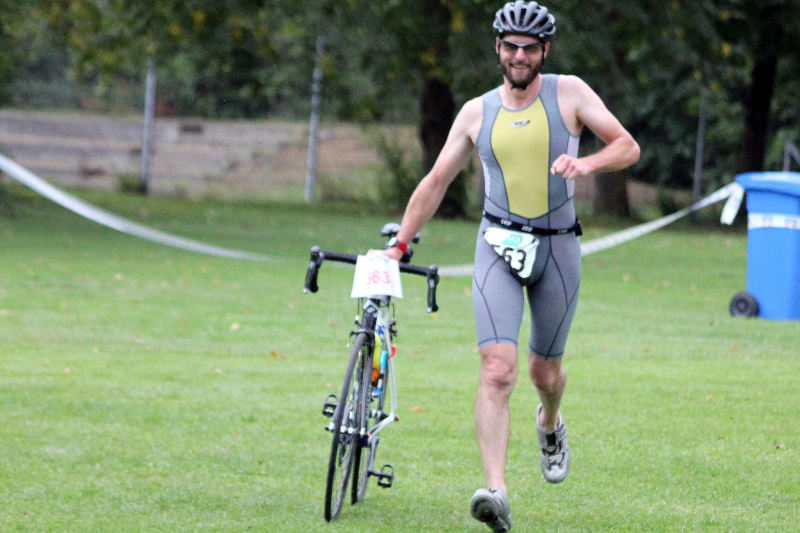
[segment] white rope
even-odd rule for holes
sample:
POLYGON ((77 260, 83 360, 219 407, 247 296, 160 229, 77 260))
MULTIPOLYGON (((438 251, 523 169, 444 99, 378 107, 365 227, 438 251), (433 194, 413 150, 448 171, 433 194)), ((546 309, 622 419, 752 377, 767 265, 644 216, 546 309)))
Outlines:
MULTIPOLYGON (((184 238, 156 230, 108 212, 85 202, 55 187, 0 153, 0 169, 16 180, 47 198, 77 214, 105 226, 127 234, 172 247, 205 254, 236 259, 260 261, 275 261, 275 258, 259 254, 220 247, 184 238)), ((730 197, 730 203, 735 205, 726 206, 726 212, 735 214, 741 201, 741 188, 737 183, 732 182, 691 206, 670 215, 600 238, 581 244, 581 255, 585 256, 617 246, 648 234, 676 221, 691 213, 730 197)), ((473 264, 439 267, 440 277, 471 277, 473 273, 473 264)), ((731 223, 725 219, 733 217, 723 214, 723 223, 731 223)))
POLYGON ((88 219, 115 230, 157 243, 194 252, 210 255, 244 260, 265 261, 272 261, 276 259, 264 255, 220 247, 184 238, 156 230, 121 217, 87 203, 55 187, 0 153, 0 169, 14 179, 50 200, 75 213, 88 219))
MULTIPOLYGON (((585 256, 617 246, 655 231, 686 216, 690 213, 716 203, 729 197, 740 187, 734 182, 725 186, 689 207, 667 216, 600 238, 590 241, 581 244, 581 255, 585 256)), ((440 267, 439 274, 443 277, 471 277, 473 273, 473 264, 440 267)))

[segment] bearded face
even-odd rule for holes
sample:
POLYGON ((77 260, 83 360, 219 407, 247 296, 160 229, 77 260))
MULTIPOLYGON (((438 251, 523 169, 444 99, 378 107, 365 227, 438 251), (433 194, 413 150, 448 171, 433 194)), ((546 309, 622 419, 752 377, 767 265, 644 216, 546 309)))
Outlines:
POLYGON ((542 72, 545 58, 544 45, 534 38, 526 36, 514 36, 507 39, 498 39, 497 48, 499 70, 510 83, 513 89, 526 89, 536 78, 542 72))

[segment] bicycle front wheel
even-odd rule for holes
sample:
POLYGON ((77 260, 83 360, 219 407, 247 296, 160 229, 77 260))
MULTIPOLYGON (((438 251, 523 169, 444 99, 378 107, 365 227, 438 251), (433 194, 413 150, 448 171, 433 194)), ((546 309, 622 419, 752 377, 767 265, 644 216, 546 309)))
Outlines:
POLYGON ((361 390, 362 386, 363 363, 360 359, 361 351, 369 348, 369 336, 361 332, 355 339, 345 375, 341 393, 332 420, 332 442, 327 477, 324 515, 327 522, 335 520, 340 514, 355 461, 355 456, 360 444, 360 430, 364 422, 364 411, 366 407, 362 402, 361 390))

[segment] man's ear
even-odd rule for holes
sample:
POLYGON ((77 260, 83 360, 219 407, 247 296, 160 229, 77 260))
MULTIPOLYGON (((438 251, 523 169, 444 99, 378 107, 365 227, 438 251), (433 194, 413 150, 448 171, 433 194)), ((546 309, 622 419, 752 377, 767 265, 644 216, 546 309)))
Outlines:
POLYGON ((544 43, 544 54, 545 58, 546 56, 549 52, 550 46, 551 43, 549 41, 544 43))
POLYGON ((497 54, 499 55, 500 39, 499 37, 496 37, 495 49, 497 54))

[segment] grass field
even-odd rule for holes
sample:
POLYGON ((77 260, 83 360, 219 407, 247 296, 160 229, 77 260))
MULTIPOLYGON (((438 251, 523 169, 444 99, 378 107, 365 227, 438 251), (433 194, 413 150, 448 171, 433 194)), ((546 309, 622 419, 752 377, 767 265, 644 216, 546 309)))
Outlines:
MULTIPOLYGON (((301 294, 310 245, 356 253, 381 243, 376 231, 388 217, 365 215, 348 206, 308 207, 300 205, 199 202, 82 192, 86 200, 159 229, 219 245, 267 254, 276 260, 262 263, 208 257, 148 243, 96 225, 12 186, 0 215, 0 531, 241 531, 344 532, 489 531, 469 517, 468 499, 483 482, 472 422, 478 363, 472 326, 470 278, 447 278, 440 285, 440 313, 425 314, 425 290, 420 278, 407 279, 397 310, 400 333, 397 360, 400 422, 385 432, 378 459, 396 467, 395 487, 385 491, 371 485, 364 505, 345 508, 338 523, 326 524, 321 515, 329 441, 320 412, 323 398, 340 387, 355 304, 349 298, 352 270, 324 266, 318 295, 301 294)), ((537 401, 532 386, 522 376, 512 399, 512 434, 507 473, 515 531, 793 531, 800 517, 800 394, 800 323, 730 318, 727 308, 731 295, 745 288, 746 238, 744 231, 693 230, 682 225, 585 258, 582 294, 565 361, 569 379, 563 409, 574 457, 569 479, 559 487, 545 484, 539 471, 533 416, 537 401)), ((425 228, 415 263, 461 264, 471 262, 475 223, 434 221, 425 228)), ((588 219, 586 241, 620 228, 588 219)))

